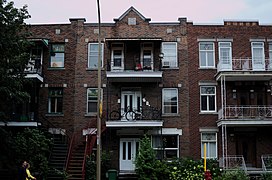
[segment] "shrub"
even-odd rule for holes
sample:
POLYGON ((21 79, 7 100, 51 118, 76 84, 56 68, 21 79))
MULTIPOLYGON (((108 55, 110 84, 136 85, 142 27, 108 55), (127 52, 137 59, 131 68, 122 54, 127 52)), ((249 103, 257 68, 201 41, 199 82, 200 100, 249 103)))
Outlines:
POLYGON ((237 170, 232 170, 226 171, 222 173, 222 176, 219 176, 212 179, 219 180, 248 180, 250 179, 248 175, 243 171, 239 169, 235 169, 237 170))

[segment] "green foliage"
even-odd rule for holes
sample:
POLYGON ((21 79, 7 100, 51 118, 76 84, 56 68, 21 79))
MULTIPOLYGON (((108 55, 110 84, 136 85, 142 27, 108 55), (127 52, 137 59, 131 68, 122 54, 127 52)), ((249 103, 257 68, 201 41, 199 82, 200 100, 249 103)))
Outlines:
POLYGON ((26 24, 25 25, 24 20, 30 17, 27 10, 27 6, 23 6, 23 7, 19 9, 15 8, 13 2, 8 2, 5 0, 0 0, 0 64, 0 112, 2 112, 2 117, 7 118, 10 110, 11 104, 7 104, 10 103, 17 104, 25 100, 29 97, 28 93, 23 90, 23 85, 25 81, 28 81, 24 77, 23 71, 29 59, 29 55, 30 54, 26 53, 31 43, 26 39, 29 35, 26 24))
POLYGON ((18 164, 23 160, 30 162, 31 166, 31 172, 37 172, 46 176, 48 171, 48 159, 50 152, 50 148, 52 144, 51 139, 49 138, 42 132, 37 129, 32 129, 26 128, 23 132, 19 132, 14 138, 15 151, 17 164, 18 164))
POLYGON ((219 176, 212 179, 216 180, 248 180, 250 179, 248 175, 242 170, 238 169, 234 170, 232 170, 226 171, 222 173, 222 176, 219 176))
POLYGON ((272 180, 272 173, 264 173, 263 175, 262 173, 261 180, 272 180))
POLYGON ((204 172, 203 163, 200 161, 195 161, 189 158, 182 158, 171 162, 170 167, 171 167, 170 172, 171 170, 170 176, 170 180, 192 180, 203 179, 204 177, 204 172))
POLYGON ((139 176, 139 180, 157 180, 158 178, 156 172, 156 167, 158 163, 156 159, 156 155, 154 150, 152 149, 151 144, 151 140, 145 135, 140 141, 140 145, 139 152, 136 157, 135 163, 136 167, 136 172, 139 176))

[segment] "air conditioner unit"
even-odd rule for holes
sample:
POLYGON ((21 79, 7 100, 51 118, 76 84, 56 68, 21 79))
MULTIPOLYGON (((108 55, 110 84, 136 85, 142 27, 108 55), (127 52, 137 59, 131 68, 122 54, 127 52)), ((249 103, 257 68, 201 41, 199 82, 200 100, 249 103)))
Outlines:
POLYGON ((163 61, 162 63, 162 67, 170 67, 170 62, 168 61, 163 61))

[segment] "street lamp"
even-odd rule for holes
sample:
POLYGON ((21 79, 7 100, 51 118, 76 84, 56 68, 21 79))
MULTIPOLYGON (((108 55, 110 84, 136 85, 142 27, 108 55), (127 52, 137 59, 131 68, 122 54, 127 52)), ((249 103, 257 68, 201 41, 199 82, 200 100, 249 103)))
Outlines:
POLYGON ((96 161, 97 165, 96 170, 96 179, 99 180, 101 179, 101 116, 102 110, 101 85, 101 26, 100 9, 100 5, 99 0, 97 0, 98 19, 98 58, 98 78, 97 76, 98 82, 98 94, 97 113, 97 148, 96 161))

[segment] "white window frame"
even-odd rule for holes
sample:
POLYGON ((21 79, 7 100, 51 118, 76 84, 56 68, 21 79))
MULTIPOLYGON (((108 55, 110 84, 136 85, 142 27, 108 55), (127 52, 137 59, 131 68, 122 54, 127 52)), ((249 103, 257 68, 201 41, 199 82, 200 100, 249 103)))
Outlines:
MULTIPOLYGON (((98 99, 98 95, 97 93, 96 100, 89 100, 89 92, 90 90, 94 90, 97 91, 98 94, 98 88, 87 88, 87 95, 86 93, 87 99, 87 107, 86 105, 87 109, 86 107, 86 113, 89 114, 97 113, 97 107, 98 99), (96 108, 95 111, 90 111, 89 113, 89 102, 92 103, 96 103, 96 107, 95 105, 96 108)), ((101 93, 102 95, 102 92, 101 93)))
POLYGON ((177 61, 178 59, 177 42, 162 42, 162 52, 164 55, 163 59, 162 60, 162 67, 164 67, 165 62, 169 63, 169 68, 173 68, 178 67, 178 63, 177 61), (171 47, 174 45, 174 48, 171 47), (168 51, 166 50, 170 50, 170 52, 168 51))
POLYGON ((49 88, 48 91, 48 113, 53 114, 62 114, 63 112, 63 88, 49 88), (58 98, 61 98, 62 100, 61 111, 58 111, 57 107, 59 106, 57 106, 58 102, 58 98), (61 91, 62 94, 58 96, 59 95, 50 95, 50 92, 54 90, 57 91, 61 91), (55 102, 55 109, 51 109, 51 105, 53 97, 55 99, 54 104, 55 102))
POLYGON ((205 113, 211 113, 211 112, 213 113, 217 111, 216 98, 216 86, 206 85, 201 85, 200 87, 200 112, 205 113), (214 88, 214 94, 202 94, 201 89, 204 87, 210 88, 210 87, 214 88), (213 95, 214 97, 214 103, 215 109, 213 110, 209 110, 209 96, 210 96, 213 95), (206 96, 207 100, 207 105, 206 103, 207 109, 208 110, 202 110, 202 98, 201 98, 202 96, 206 96))
POLYGON ((214 42, 206 41, 207 42, 203 41, 200 41, 199 44, 199 67, 202 68, 215 68, 215 49, 214 42), (209 49, 202 50, 201 47, 202 44, 208 45, 212 45, 212 50, 207 50, 209 49), (212 58, 213 63, 212 65, 208 65, 209 60, 208 55, 210 53, 212 53, 212 56, 213 60, 212 58), (205 59, 201 59, 202 56, 200 55, 203 53, 205 53, 205 59), (206 65, 202 65, 202 61, 206 61, 205 62, 204 64, 206 65))
MULTIPOLYGON (((176 151, 177 157, 175 158, 179 158, 179 135, 177 134, 165 134, 161 135, 157 134, 159 135, 152 135, 152 146, 153 150, 157 151, 160 152, 158 151, 163 151, 163 153, 164 153, 162 158, 165 159, 166 157, 166 151, 176 151), (173 148, 164 147, 164 145, 163 144, 159 144, 162 145, 158 147, 154 147, 155 141, 154 143, 155 137, 158 138, 162 138, 161 140, 163 141, 164 140, 162 139, 167 136, 172 136, 176 138, 177 147, 173 148)), ((158 159, 161 157, 157 157, 158 159)), ((160 143, 162 143, 161 141, 160 143)), ((170 158, 169 160, 171 160, 170 158)))
POLYGON ((58 43, 54 44, 51 44, 50 64, 50 68, 64 68, 65 54, 65 44, 63 43, 58 43), (63 51, 62 49, 54 50, 54 46, 63 46, 63 51))
MULTIPOLYGON (((88 69, 97 69, 98 67, 98 47, 99 43, 88 43, 88 69), (97 46, 97 51, 95 51, 91 52, 91 46, 97 46), (91 64, 94 64, 94 66, 91 66, 91 64), (91 63, 91 62, 95 62, 96 63, 91 63)), ((104 43, 101 43, 101 67, 103 67, 103 63, 104 51, 104 43)))
POLYGON ((230 42, 220 42, 218 43, 219 47, 219 61, 222 65, 223 62, 229 61, 227 62, 232 63, 232 43, 230 42), (229 51, 227 52, 228 54, 228 58, 224 56, 223 50, 224 52, 229 51))
POLYGON ((272 42, 269 42, 269 58, 271 62, 272 60, 272 42))
POLYGON ((153 43, 144 43, 142 44, 141 53, 141 66, 143 69, 144 70, 153 70, 153 43), (148 68, 144 67, 144 51, 147 50, 151 52, 150 57, 150 67, 148 68))
POLYGON ((113 43, 111 46, 111 70, 114 71, 124 70, 124 44, 122 43, 113 43), (120 50, 121 52, 121 66, 114 66, 114 57, 115 59, 114 52, 116 50, 120 50))
POLYGON ((162 90, 162 114, 173 114, 178 114, 179 110, 178 112, 178 90, 177 88, 165 88, 163 89, 162 90), (174 90, 176 94, 177 101, 176 104, 176 110, 177 112, 175 113, 170 112, 170 113, 169 112, 165 112, 165 106, 173 107, 171 105, 169 106, 170 105, 165 105, 166 100, 165 97, 165 92, 168 91, 170 91, 168 90, 172 91, 174 90))
POLYGON ((206 142, 206 158, 209 159, 217 159, 218 157, 218 147, 217 132, 201 132, 200 137, 201 135, 201 158, 204 158, 204 145, 206 142), (215 135, 215 140, 207 140, 205 139, 204 141, 203 136, 203 135, 207 135, 205 134, 211 134, 215 135), (215 143, 214 152, 215 150, 215 156, 211 156, 210 153, 211 152, 210 149, 211 148, 210 144, 214 143, 213 144, 215 143))

